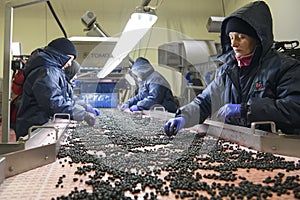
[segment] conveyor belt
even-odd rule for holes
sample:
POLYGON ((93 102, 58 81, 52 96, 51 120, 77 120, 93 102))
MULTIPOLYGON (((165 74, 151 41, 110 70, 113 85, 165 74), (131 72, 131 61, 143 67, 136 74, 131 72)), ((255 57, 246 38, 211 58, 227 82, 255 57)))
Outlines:
POLYGON ((283 156, 253 151, 236 144, 186 130, 182 131, 175 138, 169 138, 164 135, 162 128, 164 122, 138 114, 123 113, 113 109, 103 109, 95 127, 89 127, 85 124, 80 124, 76 129, 62 144, 56 162, 47 165, 6 179, 0 186, 0 199, 64 199, 68 197, 72 199, 86 199, 90 197, 102 199, 121 199, 125 197, 144 199, 202 199, 199 197, 230 199, 250 198, 255 199, 300 199, 299 158, 283 156))

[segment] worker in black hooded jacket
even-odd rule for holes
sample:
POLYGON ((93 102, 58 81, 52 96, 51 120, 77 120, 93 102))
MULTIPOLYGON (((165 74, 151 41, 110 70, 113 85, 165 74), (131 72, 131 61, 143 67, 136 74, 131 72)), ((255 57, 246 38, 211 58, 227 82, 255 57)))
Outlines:
MULTIPOLYGON (((272 18, 268 5, 263 1, 255 1, 244 6, 225 18, 221 27, 221 38, 222 54, 218 59, 223 63, 219 68, 215 78, 202 93, 197 96, 192 102, 180 108, 176 113, 175 118, 168 120, 164 127, 164 131, 169 135, 175 135, 181 128, 188 127, 203 123, 209 116, 214 120, 223 121, 230 124, 249 127, 251 122, 266 121, 272 121, 276 123, 276 128, 287 134, 300 134, 300 61, 278 53, 273 47, 272 18)), ((270 131, 270 125, 260 125, 255 128, 270 131)))
POLYGON ((120 108, 122 111, 129 108, 131 112, 145 110, 149 110, 156 106, 156 107, 160 107, 160 106, 164 107, 166 111, 175 113, 177 108, 174 99, 169 83, 167 81, 161 74, 154 70, 153 66, 150 64, 148 60, 142 57, 138 57, 134 63, 131 70, 133 75, 138 79, 139 88, 137 95, 131 98, 124 104, 120 108))
POLYGON ((71 118, 78 121, 82 121, 84 120, 90 124, 88 125, 94 125, 95 121, 94 114, 85 110, 81 105, 73 104, 73 92, 65 75, 64 69, 69 67, 72 65, 72 61, 77 57, 77 52, 72 42, 65 38, 57 38, 49 43, 45 48, 39 48, 33 51, 25 66, 24 71, 25 80, 23 86, 23 90, 20 107, 17 114, 16 129, 16 137, 17 141, 21 136, 27 136, 29 127, 36 125, 42 125, 51 119, 55 113, 63 113, 70 114, 71 118))
MULTIPOLYGON (((85 110, 86 111, 94 114, 97 116, 101 115, 100 114, 100 110, 99 110, 96 108, 92 107, 92 105, 88 103, 84 100, 75 95, 73 95, 73 89, 75 82, 77 78, 77 74, 79 73, 81 67, 79 63, 75 60, 73 60, 71 66, 64 69, 65 75, 66 78, 69 84, 67 86, 67 93, 71 94, 73 101, 73 105, 76 106, 82 106, 85 110)), ((74 109, 73 110, 74 112, 74 109)))

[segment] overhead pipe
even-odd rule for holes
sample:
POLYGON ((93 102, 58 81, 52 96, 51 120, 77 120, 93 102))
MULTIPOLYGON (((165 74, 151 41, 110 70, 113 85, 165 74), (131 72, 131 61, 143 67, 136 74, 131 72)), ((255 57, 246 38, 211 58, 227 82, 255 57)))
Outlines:
POLYGON ((150 4, 151 0, 144 0, 142 4, 143 7, 148 6, 150 4))
POLYGON ((63 33, 65 38, 67 38, 67 34, 62 25, 53 8, 49 0, 47 2, 47 4, 52 14, 59 26, 63 33))

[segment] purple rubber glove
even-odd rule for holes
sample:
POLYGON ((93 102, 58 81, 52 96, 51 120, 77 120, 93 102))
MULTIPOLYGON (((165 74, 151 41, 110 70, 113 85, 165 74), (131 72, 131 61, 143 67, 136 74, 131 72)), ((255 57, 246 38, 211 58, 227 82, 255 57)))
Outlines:
POLYGON ((241 116, 241 104, 225 104, 224 106, 220 108, 217 114, 217 117, 224 121, 225 121, 231 118, 240 118, 241 116))
POLYGON ((137 111, 139 111, 139 109, 137 105, 134 105, 130 107, 130 111, 132 112, 137 111))
POLYGON ((94 114, 89 112, 86 112, 84 119, 85 123, 86 121, 89 126, 94 126, 96 122, 96 119, 94 114))
POLYGON ((129 104, 123 104, 122 106, 121 104, 120 110, 123 111, 127 109, 128 107, 129 109, 129 104))
POLYGON ((165 123, 164 127, 164 131, 169 137, 173 135, 176 135, 179 131, 180 130, 184 127, 186 122, 184 118, 182 117, 178 117, 170 119, 165 123))
POLYGON ((97 109, 92 107, 91 105, 87 104, 86 106, 86 110, 87 112, 95 114, 97 116, 101 115, 100 114, 100 111, 97 109))

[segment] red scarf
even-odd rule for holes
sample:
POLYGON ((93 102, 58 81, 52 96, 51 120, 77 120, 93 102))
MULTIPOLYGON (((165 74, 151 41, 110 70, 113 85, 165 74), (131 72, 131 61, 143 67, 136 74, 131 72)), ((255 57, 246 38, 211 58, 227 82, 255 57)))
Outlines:
POLYGON ((235 56, 236 60, 237 60, 238 64, 239 67, 248 66, 250 65, 253 55, 253 53, 245 56, 243 56, 239 57, 235 56))

